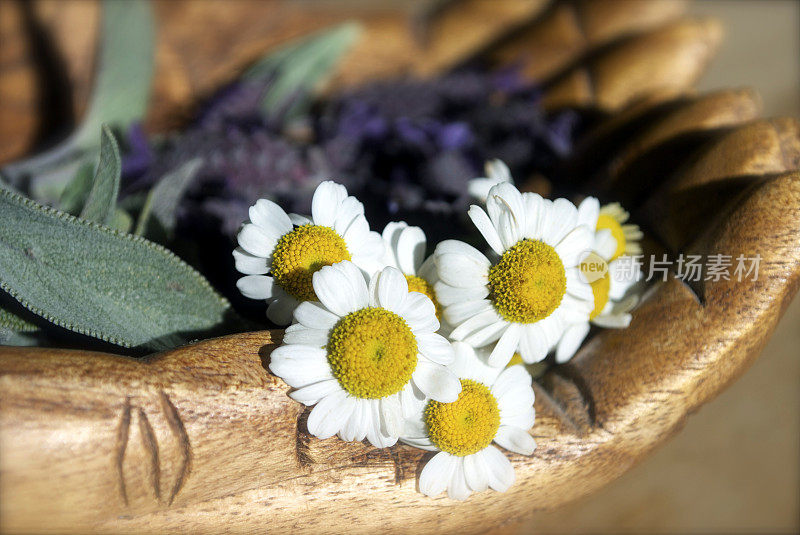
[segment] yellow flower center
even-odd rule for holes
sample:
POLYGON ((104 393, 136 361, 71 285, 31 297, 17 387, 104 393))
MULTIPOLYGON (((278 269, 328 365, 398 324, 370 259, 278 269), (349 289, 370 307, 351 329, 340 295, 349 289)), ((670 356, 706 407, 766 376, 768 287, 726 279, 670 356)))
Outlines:
POLYGON ((594 308, 590 315, 590 320, 596 318, 601 313, 608 302, 609 298, 610 284, 610 273, 606 272, 603 276, 591 282, 590 283, 593 292, 594 302, 594 308))
POLYGON ((273 253, 271 273, 278 285, 291 295, 301 301, 316 300, 312 284, 312 277, 314 273, 323 267, 351 258, 344 239, 329 227, 308 224, 299 227, 284 235, 280 238, 273 253))
POLYGON ((613 216, 605 214, 599 215, 596 228, 599 230, 606 229, 610 230, 613 237, 616 241, 617 247, 614 254, 610 260, 614 260, 624 254, 626 247, 626 240, 622 226, 613 216))
POLYGON ((424 412, 424 419, 431 442, 441 450, 453 455, 462 456, 474 454, 488 446, 495 436, 500 424, 500 413, 497 401, 487 386, 472 380, 461 379, 462 390, 454 403, 442 403, 432 400, 428 402, 424 412))
POLYGON ((405 275, 408 285, 409 292, 413 291, 421 293, 427 296, 433 303, 435 307, 435 312, 437 319, 441 319, 441 306, 436 298, 433 286, 427 281, 419 276, 409 275, 405 275))
POLYGON ((365 308, 349 314, 340 320, 331 331, 327 348, 327 357, 334 375, 344 390, 358 398, 378 399, 399 392, 410 379, 417 363, 417 341, 411 330, 401 317, 387 310, 380 308, 365 308))
POLYGON ((491 267, 488 275, 491 298, 498 313, 510 322, 523 323, 532 323, 548 317, 560 304, 566 290, 566 273, 562 262, 554 248, 539 240, 523 239, 503 253, 498 263, 491 267))

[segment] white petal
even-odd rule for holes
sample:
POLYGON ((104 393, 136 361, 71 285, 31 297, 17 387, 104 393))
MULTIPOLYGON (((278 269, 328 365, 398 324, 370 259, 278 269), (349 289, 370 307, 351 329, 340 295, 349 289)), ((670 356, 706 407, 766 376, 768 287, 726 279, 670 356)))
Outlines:
MULTIPOLYGON (((555 328, 563 330, 564 325, 588 321, 590 315, 594 307, 594 301, 577 299, 570 294, 565 294, 559 307, 550 317, 558 320, 559 325, 555 328)), ((555 333, 555 337, 548 337, 548 340, 555 342, 559 337, 561 330, 555 333)))
POLYGON ((487 284, 488 280, 489 263, 484 261, 477 261, 474 257, 458 254, 440 254, 436 256, 437 270, 440 280, 451 286, 458 288, 467 288, 487 284))
POLYGON ((399 314, 404 309, 405 300, 408 295, 408 285, 406 279, 400 271, 392 267, 388 267, 383 269, 380 273, 376 275, 378 279, 377 284, 377 291, 378 303, 381 307, 399 314))
POLYGON ((561 339, 558 343, 556 351, 556 362, 561 363, 568 361, 575 354, 591 328, 588 321, 583 323, 573 324, 566 329, 561 339))
POLYGON ((489 300, 483 299, 482 300, 468 301, 456 303, 449 306, 445 309, 445 317, 449 323, 457 325, 478 314, 491 310, 493 307, 489 300))
POLYGON ((594 301, 594 295, 589 283, 584 280, 578 269, 566 269, 566 277, 567 281, 566 290, 567 294, 571 295, 578 299, 586 301, 594 301))
POLYGON ((482 235, 490 247, 500 256, 503 252, 504 248, 497 230, 484 210, 477 206, 473 205, 469 207, 468 215, 473 223, 482 235))
POLYGON ((397 441, 397 437, 385 435, 382 430, 380 404, 380 400, 369 400, 369 424, 367 430, 367 439, 374 447, 381 448, 385 448, 394 445, 397 441))
POLYGON ((282 291, 278 292, 276 289, 275 295, 275 300, 270 303, 267 309, 266 314, 269 319, 276 324, 283 326, 288 325, 291 321, 293 312, 299 304, 298 300, 282 291))
POLYGON ((468 455, 463 458, 463 466, 466 482, 470 489, 477 492, 485 491, 488 487, 488 471, 482 455, 468 455))
POLYGON ((604 259, 609 260, 615 254, 617 247, 617 242, 613 235, 609 229, 602 229, 597 231, 596 231, 593 244, 594 251, 604 259))
POLYGON ((409 326, 416 335, 426 332, 434 332, 438 330, 440 326, 435 314, 435 307, 432 301, 426 296, 418 292, 408 292, 401 308, 397 312, 408 324, 409 326))
POLYGON ((344 201, 347 196, 347 192, 345 187, 330 181, 325 181, 318 185, 312 199, 312 218, 315 225, 327 226, 333 228, 334 223, 339 209, 339 205, 344 201))
POLYGON ((267 262, 266 258, 252 255, 240 247, 238 247, 233 251, 233 255, 235 262, 235 266, 238 271, 244 274, 251 275, 260 275, 268 272, 267 262))
POLYGON ((463 458, 457 458, 457 462, 453 471, 448 487, 448 498, 455 500, 464 500, 469 497, 471 492, 466 481, 463 463, 463 458))
MULTIPOLYGON (((452 340, 464 341, 466 337, 488 326, 493 325, 501 321, 494 308, 479 313, 471 317, 460 324, 453 330, 450 336, 452 340)), ((448 316, 447 310, 445 310, 445 316, 448 316)), ((472 344, 475 347, 480 347, 472 344)))
POLYGON ((542 234, 545 228, 550 213, 550 209, 552 202, 547 199, 543 199, 540 195, 526 191, 523 195, 528 215, 525 237, 531 239, 542 240, 542 234))
POLYGON ((321 381, 334 378, 324 350, 309 346, 285 345, 277 348, 271 354, 269 368, 271 372, 279 377, 292 387, 299 388, 321 381))
POLYGON ((336 392, 342 390, 341 386, 336 379, 329 379, 307 385, 291 392, 289 395, 294 400, 307 406, 315 405, 323 398, 336 392))
POLYGON ((280 237, 292 230, 292 224, 289 217, 283 209, 275 203, 266 199, 259 199, 254 205, 249 208, 249 213, 250 221, 258 226, 267 232, 267 234, 280 237))
POLYGON ((468 288, 458 288, 448 285, 441 281, 437 281, 434 286, 436 296, 441 305, 447 307, 451 305, 466 301, 482 300, 489 295, 489 290, 487 285, 478 285, 468 288))
POLYGON ((578 226, 571 230, 555 247, 556 251, 561 259, 565 268, 569 268, 578 265, 583 258, 588 254, 592 252, 593 239, 594 233, 584 226, 578 226))
POLYGON ((497 181, 489 178, 482 177, 469 180, 467 185, 469 194, 474 198, 482 202, 485 202, 491 188, 498 183, 497 181))
POLYGON ((286 329, 282 343, 285 344, 296 344, 317 347, 324 347, 328 342, 328 330, 306 328, 303 324, 297 323, 286 329))
POLYGON ((496 341, 502 336, 507 329, 513 325, 501 320, 495 321, 465 337, 463 341, 477 348, 483 347, 496 341))
POLYGON ((412 436, 425 436, 424 425, 421 418, 421 413, 426 402, 425 394, 414 385, 413 381, 409 381, 399 394, 401 405, 403 409, 403 416, 408 425, 409 419, 413 419, 419 423, 422 427, 420 433, 412 436))
POLYGON ((403 221, 398 222, 389 222, 385 227, 381 235, 385 246, 385 255, 384 262, 388 265, 400 269, 399 262, 397 258, 397 244, 402 230, 408 227, 407 223, 403 221))
POLYGON ((308 328, 323 330, 329 330, 334 327, 340 318, 336 315, 324 308, 321 304, 313 302, 303 302, 295 309, 294 314, 296 320, 308 328))
POLYGON ((398 395, 392 395, 380 399, 381 424, 381 428, 384 435, 394 437, 399 437, 403 430, 403 421, 402 406, 398 395))
POLYGON ((485 167, 484 167, 488 177, 494 180, 498 183, 507 182, 513 184, 513 180, 508 166, 500 159, 493 159, 486 162, 485 167))
POLYGON ((450 342, 442 336, 434 333, 421 333, 416 335, 419 352, 434 363, 444 365, 448 365, 452 363, 455 357, 454 351, 450 342))
POLYGON ((542 240, 546 243, 554 247, 562 241, 566 235, 576 227, 578 214, 574 205, 566 199, 560 198, 554 200, 551 206, 550 213, 542 231, 542 240))
POLYGON ((507 457, 495 447, 491 445, 477 453, 481 455, 487 467, 489 484, 491 488, 499 492, 504 492, 510 488, 513 484, 515 479, 514 469, 507 457))
POLYGON ((307 422, 308 429, 311 434, 321 439, 329 438, 338 433, 344 426, 351 415, 357 400, 349 395, 344 391, 340 390, 329 395, 320 400, 314 407, 309 415, 307 422))
POLYGON ((361 400, 357 400, 349 418, 339 433, 339 437, 343 440, 349 442, 363 440, 367 431, 363 415, 365 410, 369 410, 369 405, 361 400))
MULTIPOLYGON (((563 333, 565 326, 561 319, 560 315, 554 313, 534 324, 532 324, 540 329, 549 351, 549 349, 555 346, 563 333)), ((559 311, 564 308, 563 304, 559 309, 559 311)))
POLYGON ((316 296, 325 307, 338 316, 344 316, 354 311, 364 307, 367 294, 366 284, 359 270, 358 274, 349 267, 358 270, 352 263, 345 261, 331 266, 325 266, 313 274, 312 283, 316 296))
POLYGON ((507 365, 516 351, 520 340, 522 327, 518 324, 510 324, 502 335, 493 349, 488 360, 488 364, 493 367, 503 367, 507 365))
POLYGON ((508 425, 523 429, 530 429, 533 427, 535 420, 535 410, 532 405, 523 409, 518 409, 514 412, 510 411, 501 411, 500 421, 501 425, 508 425))
POLYGON ((632 320, 632 316, 630 314, 624 313, 622 314, 615 314, 601 315, 593 319, 593 322, 597 325, 606 328, 627 328, 632 320))
POLYGON ((352 254, 353 262, 358 266, 370 274, 385 266, 381 261, 386 249, 380 234, 373 231, 369 231, 356 243, 352 242, 348 242, 348 247, 352 254))
POLYGON ((248 275, 238 279, 236 285, 240 292, 246 297, 252 299, 266 299, 272 297, 274 292, 274 278, 263 275, 248 275))
POLYGON ((413 373, 412 378, 416 386, 427 396, 437 401, 444 403, 451 403, 457 400, 461 390, 461 385, 459 379, 451 371, 444 367, 424 360, 419 360, 413 373))
POLYGON ((244 250, 253 255, 267 258, 271 258, 273 252, 281 235, 274 234, 270 234, 264 229, 252 223, 248 223, 243 226, 237 237, 238 243, 244 250))
POLYGON ((582 201, 578 207, 577 225, 584 225, 592 229, 596 228, 600 207, 598 199, 594 197, 587 197, 582 201))
POLYGON ((419 483, 420 492, 428 496, 432 497, 436 496, 445 490, 450 482, 451 477, 458 463, 458 458, 445 452, 439 452, 430 459, 426 464, 420 474, 419 483))
POLYGON ((516 427, 508 426, 500 426, 494 440, 496 443, 507 450, 524 455, 531 455, 536 447, 536 442, 528 432, 516 427))
POLYGON ((427 245, 426 236, 420 227, 411 226, 402 230, 397 245, 397 254, 400 270, 404 273, 412 275, 416 274, 417 270, 421 265, 424 259, 427 245))
POLYGON ((499 223, 505 221, 511 228, 507 238, 506 247, 523 238, 527 225, 527 213, 525 200, 517 188, 510 183, 499 183, 491 189, 487 198, 487 208, 489 215, 502 239, 504 230, 499 223))
POLYGON ((525 393, 525 399, 514 399, 513 402, 525 402, 530 396, 530 404, 533 401, 532 378, 523 367, 518 365, 506 368, 499 375, 491 388, 493 394, 499 401, 504 398, 505 394, 509 392, 517 391, 525 393))
MULTIPOLYGON (((363 219, 366 224, 366 221, 363 216, 364 212, 363 204, 354 197, 347 197, 341 203, 332 228, 342 237, 347 232, 350 226, 363 219)), ((367 231, 369 230, 367 224, 367 231)))
POLYGON ((550 348, 540 328, 535 324, 531 324, 524 327, 521 337, 520 346, 520 354, 524 362, 529 363, 539 362, 545 358, 550 348))
POLYGON ((444 254, 459 254, 467 256, 480 263, 485 263, 487 270, 490 264, 489 260, 479 251, 475 248, 461 241, 455 240, 446 240, 441 242, 437 245, 434 253, 434 257, 444 254))

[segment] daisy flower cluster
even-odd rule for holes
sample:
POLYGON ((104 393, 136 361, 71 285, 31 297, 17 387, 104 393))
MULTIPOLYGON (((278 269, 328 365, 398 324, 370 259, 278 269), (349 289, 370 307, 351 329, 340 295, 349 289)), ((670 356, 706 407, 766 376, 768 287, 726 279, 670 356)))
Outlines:
POLYGON ((431 256, 423 229, 400 222, 389 223, 380 234, 370 229, 361 203, 340 184, 323 181, 313 194, 310 217, 287 213, 274 202, 262 199, 252 206, 233 253, 237 270, 245 274, 236 285, 245 296, 266 301, 269 320, 287 326, 282 344, 271 352, 269 369, 292 387, 291 398, 312 408, 307 419, 308 432, 323 440, 337 435, 344 441, 367 441, 383 449, 399 442, 436 453, 420 472, 419 491, 433 497, 445 491, 451 499, 462 499, 489 488, 502 492, 514 484, 514 468, 503 450, 530 456, 537 445, 530 433, 535 420, 533 380, 524 365, 540 361, 554 350, 558 361, 568 360, 577 350, 592 324, 604 327, 627 327, 635 300, 626 296, 633 281, 615 281, 615 260, 638 251, 639 229, 625 223, 627 215, 618 204, 601 207, 591 196, 577 207, 565 199, 550 200, 517 190, 504 163, 495 160, 487 165, 487 177, 472 181, 469 192, 484 204, 471 206, 467 214, 486 241, 486 253, 462 241, 448 240, 437 244, 431 256), (580 268, 586 260, 600 258, 603 268, 589 279, 580 268))

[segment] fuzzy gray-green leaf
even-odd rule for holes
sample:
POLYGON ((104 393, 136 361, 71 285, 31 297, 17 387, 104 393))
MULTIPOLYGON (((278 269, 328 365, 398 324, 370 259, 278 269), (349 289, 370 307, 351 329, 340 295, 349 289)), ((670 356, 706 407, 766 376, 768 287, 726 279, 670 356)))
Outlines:
POLYGON ((0 190, 0 286, 30 311, 59 326, 123 346, 172 347, 189 339, 205 335, 222 324, 230 309, 228 302, 211 288, 205 278, 166 249, 142 238, 120 233, 95 223, 79 219, 4 190, 0 190))
POLYGON ((62 192, 59 202, 59 206, 61 210, 74 215, 78 215, 85 204, 93 185, 94 173, 94 164, 91 162, 86 162, 80 167, 75 175, 62 192))
POLYGON ((144 0, 103 1, 102 43, 99 52, 99 68, 87 114, 74 138, 75 144, 82 148, 96 146, 97 136, 103 123, 111 124, 117 128, 126 128, 129 124, 143 116, 148 102, 154 65, 154 24, 150 4, 144 0))
POLYGON ((38 330, 38 326, 28 321, 0 305, 0 329, 3 329, 15 332, 32 332, 38 330))
POLYGON ((99 162, 95 173, 91 191, 81 212, 81 217, 85 219, 108 225, 114 216, 119 188, 121 172, 121 159, 117 142, 107 125, 103 125, 102 129, 99 162))
POLYGON ((135 234, 140 235, 145 234, 151 216, 157 220, 163 230, 168 233, 173 231, 176 223, 176 211, 179 203, 191 182, 203 164, 203 158, 194 158, 163 176, 151 190, 148 195, 136 226, 135 234))
POLYGON ((320 82, 329 75, 338 61, 360 35, 361 27, 354 23, 346 23, 329 30, 324 31, 272 53, 254 66, 246 73, 245 78, 256 78, 270 74, 275 76, 261 102, 262 111, 267 116, 290 106, 284 111, 286 120, 301 113, 310 101, 310 96, 320 82))

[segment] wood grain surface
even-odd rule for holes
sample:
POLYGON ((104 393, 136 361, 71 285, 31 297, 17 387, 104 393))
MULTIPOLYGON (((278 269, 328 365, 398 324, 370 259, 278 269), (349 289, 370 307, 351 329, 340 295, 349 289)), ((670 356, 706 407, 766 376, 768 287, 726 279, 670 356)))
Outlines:
POLYGON ((691 287, 673 277, 652 286, 628 330, 600 332, 570 363, 552 369, 536 387, 537 420, 532 432, 540 446, 531 458, 512 455, 518 482, 505 494, 484 492, 463 503, 427 498, 416 492, 416 480, 426 453, 402 445, 383 450, 333 439, 321 441, 308 436, 304 423, 308 410, 288 398, 286 385, 265 369, 279 332, 253 333, 206 341, 141 361, 108 355, 65 350, 4 348, 0 354, 0 525, 4 531, 118 532, 180 532, 257 531, 264 527, 306 533, 340 530, 343 520, 355 534, 379 529, 403 532, 477 532, 537 510, 556 506, 593 491, 621 474, 681 427, 686 417, 737 377, 758 354, 799 283, 800 253, 796 233, 800 225, 800 174, 784 170, 798 167, 800 140, 795 120, 756 121, 721 132, 653 192, 665 204, 688 197, 700 217, 691 228, 669 217, 647 221, 653 234, 671 237, 667 249, 701 254, 762 255, 758 280, 722 280, 691 287), (738 192, 708 206, 708 185, 726 185, 738 192))
MULTIPOLYGON (((614 32, 593 31, 599 47, 550 64, 564 66, 546 85, 552 106, 583 106, 614 113, 581 141, 574 160, 565 166, 571 180, 610 198, 623 198, 648 232, 647 252, 761 256, 758 280, 718 280, 689 286, 673 276, 650 287, 627 330, 599 332, 568 364, 552 368, 535 386, 537 419, 532 432, 539 446, 531 458, 511 455, 518 481, 508 493, 481 492, 463 503, 424 497, 416 491, 416 480, 427 453, 402 445, 379 451, 365 444, 313 439, 304 428, 308 410, 287 397, 288 386, 267 371, 270 353, 281 332, 257 332, 209 340, 141 360, 105 354, 41 348, 0 348, 0 529, 4 532, 177 532, 194 533, 286 531, 301 533, 340 532, 475 533, 584 496, 619 476, 678 430, 690 415, 744 371, 760 351, 800 282, 800 130, 795 119, 757 120, 758 97, 744 89, 697 96, 687 93, 712 54, 720 33, 714 22, 672 18, 669 23, 640 31, 620 22, 614 32), (647 168, 643 162, 661 162, 661 166, 647 168)), ((175 103, 178 109, 204 92, 189 84, 175 103)), ((195 80, 203 80, 213 69, 197 67, 195 80)), ((442 53, 448 64, 459 54, 442 53)), ((197 66, 179 55, 174 60, 197 66)))

